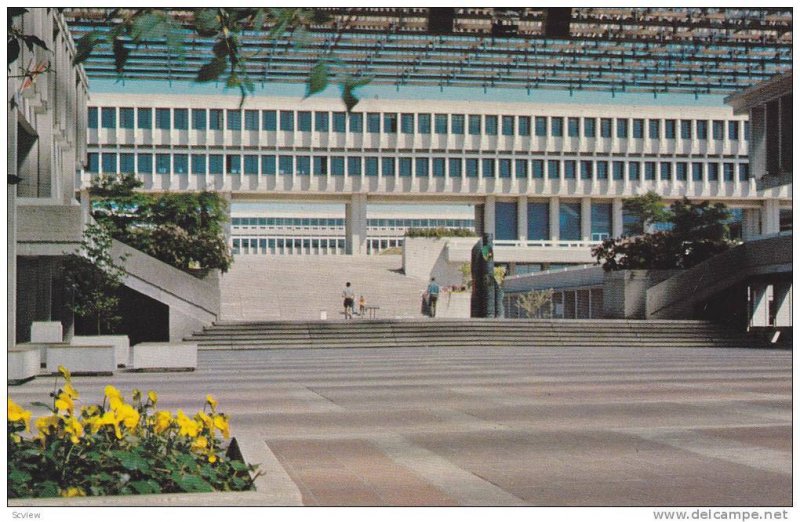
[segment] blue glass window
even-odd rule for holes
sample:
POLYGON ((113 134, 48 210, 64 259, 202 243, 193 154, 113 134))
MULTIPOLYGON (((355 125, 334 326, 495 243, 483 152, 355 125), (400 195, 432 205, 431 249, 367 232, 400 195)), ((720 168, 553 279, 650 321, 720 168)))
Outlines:
POLYGON ((431 115, 427 113, 417 114, 417 132, 421 134, 431 134, 431 115))
POLYGON ((99 153, 87 153, 87 171, 90 173, 99 173, 99 153))
POLYGON ((341 156, 333 156, 331 159, 331 174, 335 176, 344 176, 345 172, 345 157, 341 156))
POLYGON ((120 108, 119 111, 120 124, 120 128, 127 129, 134 129, 135 123, 134 108, 120 108))
POLYGON ((148 153, 141 153, 137 155, 137 172, 140 174, 153 174, 153 155, 148 153))
POLYGON ((446 159, 441 157, 433 158, 433 177, 445 177, 446 159))
POLYGON ((346 112, 333 112, 333 131, 338 133, 342 133, 346 132, 346 112))
POLYGON ((290 175, 294 173, 294 164, 292 156, 281 155, 278 160, 279 172, 280 175, 290 175))
POLYGON ((649 162, 645 162, 645 180, 656 180, 656 163, 651 161, 647 161, 649 162))
POLYGON ((670 180, 672 172, 672 164, 667 162, 662 162, 660 165, 660 180, 670 180))
POLYGON ((262 113, 262 130, 271 131, 277 131, 277 114, 275 110, 263 110, 262 113))
POLYGON ((170 109, 166 108, 156 108, 156 129, 171 129, 171 118, 170 109))
POLYGON ((241 174, 241 155, 231 155, 229 154, 225 156, 226 164, 226 173, 231 174, 241 174))
POLYGON ((485 134, 490 135, 497 135, 498 131, 498 121, 497 116, 493 115, 486 115, 484 118, 484 122, 485 134))
POLYGON ((137 108, 137 124, 139 129, 152 129, 152 108, 137 108))
POLYGON ((614 161, 612 164, 613 172, 612 170, 613 180, 624 180, 624 170, 625 164, 621 161, 614 161))
POLYGON ((526 179, 528 176, 528 160, 524 159, 515 159, 514 166, 515 164, 515 177, 517 178, 526 179))
POLYGON ((261 155, 261 170, 263 175, 275 175, 277 171, 276 166, 276 155, 261 155))
POLYGON ((466 177, 470 178, 474 178, 478 177, 478 170, 479 162, 477 158, 466 158, 466 177))
POLYGON ((601 118, 600 123, 600 134, 601 138, 610 138, 612 134, 612 118, 601 118))
POLYGON ((520 136, 530 136, 531 125, 531 121, 529 116, 518 116, 518 132, 520 136))
POLYGON ((223 126, 223 111, 220 109, 209 109, 209 130, 222 130, 223 126))
POLYGON ((411 173, 412 167, 412 159, 408 157, 400 157, 399 160, 399 175, 402 177, 409 177, 413 174, 411 173))
POLYGON ((581 240, 581 205, 577 202, 561 202, 559 206, 559 224, 560 232, 559 236, 560 240, 581 240))
POLYGON ((596 118, 584 118, 584 137, 591 138, 596 138, 596 118))
POLYGON ((203 154, 191 154, 191 169, 192 174, 206 174, 206 156, 203 154))
POLYGON ((448 118, 447 114, 435 114, 434 119, 434 130, 436 134, 448 134, 448 118))
POLYGON ((406 134, 414 134, 414 114, 410 113, 402 113, 401 116, 401 123, 400 127, 401 133, 406 134))
POLYGON ((676 135, 676 121, 673 119, 668 119, 664 121, 664 133, 665 139, 675 139, 676 135))
POLYGON ((740 163, 739 166, 739 180, 742 181, 747 181, 749 178, 749 165, 746 163, 740 163))
POLYGON ((173 109, 174 128, 178 130, 188 130, 188 109, 173 109))
POLYGON ((367 113, 367 133, 380 133, 380 126, 381 122, 379 113, 367 113))
POLYGON ((116 129, 116 107, 103 107, 101 113, 101 119, 102 127, 110 129, 116 129))
POLYGON ((207 113, 205 109, 192 109, 192 129, 199 130, 206 130, 207 126, 207 113))
POLYGON ((583 160, 581 162, 581 179, 592 179, 593 175, 593 161, 583 160))
POLYGON ((397 114, 393 113, 384 113, 384 118, 383 133, 397 133, 397 114))
POLYGON ((601 241, 611 236, 612 205, 607 203, 591 203, 591 241, 601 241))
POLYGON ((365 157, 365 172, 366 176, 378 176, 378 157, 365 157))
POLYGON ((502 134, 505 136, 514 136, 514 116, 502 116, 502 134))
POLYGON ((464 115, 460 114, 452 114, 451 117, 451 130, 452 134, 457 135, 463 135, 465 130, 465 119, 464 115))
POLYGON ((617 125, 617 139, 627 139, 628 135, 628 119, 619 119, 619 117, 616 121, 617 125))
POLYGON ((680 120, 680 135, 681 139, 687 140, 692 139, 692 120, 680 120))
POLYGON ((491 178, 495 177, 495 162, 493 158, 483 158, 481 164, 482 162, 482 176, 485 178, 491 178))
POLYGON ((415 158, 415 173, 417 177, 428 177, 429 173, 429 165, 427 157, 415 158))
POLYGON ((708 120, 696 120, 696 129, 697 139, 702 140, 708 140, 708 120))
POLYGON ((550 240, 550 215, 548 202, 528 202, 528 233, 527 235, 529 240, 550 240))
POLYGON ((314 175, 319 176, 326 176, 328 172, 328 160, 327 156, 313 156, 313 171, 314 175))
POLYGON ((328 112, 320 112, 318 111, 314 113, 315 121, 315 131, 320 132, 329 132, 329 125, 330 121, 328 112))
POLYGON ((245 110, 245 116, 244 125, 245 129, 250 131, 255 130, 259 130, 259 111, 255 110, 245 110))
POLYGON ((135 173, 135 157, 133 153, 121 153, 119 159, 120 164, 119 167, 119 172, 124 173, 135 173))
POLYGON ((724 126, 724 122, 720 120, 712 120, 712 136, 714 140, 722 140, 723 138, 724 126))
POLYGON ((744 121, 743 128, 744 128, 743 132, 744 140, 750 140, 750 122, 748 121, 744 121))
POLYGON ((723 169, 724 181, 734 181, 734 177, 735 175, 734 171, 735 165, 734 163, 727 162, 723 164, 723 169))
POLYGON ((88 107, 87 112, 88 122, 87 124, 90 129, 98 129, 98 107, 88 107))
POLYGON ((297 175, 311 175, 311 161, 310 156, 301 155, 296 157, 296 171, 297 175))
POLYGON ((638 181, 640 178, 640 162, 629 162, 628 167, 628 175, 630 180, 638 181))
POLYGON ((703 163, 699 162, 692 162, 692 179, 695 181, 702 181, 703 177, 703 163))
POLYGON ((547 136, 547 118, 543 116, 535 116, 535 135, 538 137, 543 137, 547 136))
POLYGON ((739 140, 739 121, 728 121, 728 140, 739 140))
POLYGON ((156 172, 160 174, 165 174, 170 172, 171 164, 171 159, 169 154, 156 154, 156 172))
POLYGON ((362 171, 361 166, 361 157, 348 157, 347 166, 349 176, 361 176, 362 171))
MULTIPOLYGON (((294 122, 295 116, 293 111, 280 111, 280 131, 294 131, 294 122)), ((310 129, 310 121, 309 123, 309 131, 310 129)))
POLYGON ((608 161, 598 161, 596 165, 596 175, 598 180, 603 178, 603 180, 608 179, 608 161))
POLYGON ((258 175, 259 163, 259 159, 258 155, 253 155, 249 154, 244 156, 244 174, 249 175, 258 175))
POLYGON ((462 175, 462 162, 461 158, 450 158, 448 161, 448 173, 449 177, 455 177, 460 178, 462 175))
POLYGON ((555 137, 563 137, 563 117, 551 117, 551 135, 555 137))
POLYGON ((210 154, 208 166, 209 166, 209 174, 223 174, 224 160, 223 155, 219 154, 210 154))
POLYGON ((547 173, 549 179, 558 179, 560 176, 560 164, 559 160, 547 160, 547 173))
POLYGON ((383 157, 381 160, 381 173, 383 177, 395 177, 395 158, 391 157, 383 157))
POLYGON ((297 127, 298 131, 303 132, 311 132, 312 128, 312 115, 310 111, 297 111, 297 127))
POLYGON ((632 130, 632 137, 635 139, 642 139, 644 136, 644 119, 633 119, 632 130))
POLYGON ((188 154, 173 154, 173 172, 177 174, 188 174, 188 154))
POLYGON ((569 117, 567 120, 567 129, 568 137, 579 137, 579 129, 580 131, 579 125, 580 121, 579 118, 569 117))
POLYGON ((349 119, 349 133, 363 133, 363 113, 351 113, 349 119))
POLYGON ((707 163, 708 172, 707 173, 709 181, 719 181, 719 163, 707 163))
POLYGON ((544 179, 544 160, 538 159, 533 159, 532 162, 532 177, 535 179, 544 179))
POLYGON ((518 240, 518 227, 517 202, 497 202, 495 205, 495 240, 518 240))
POLYGON ((499 159, 498 165, 499 175, 500 178, 511 178, 511 159, 499 159))
POLYGON ((576 164, 575 160, 564 160, 564 179, 576 179, 576 164))
POLYGON ((656 139, 660 138, 660 120, 656 119, 648 119, 649 125, 649 132, 648 134, 650 139, 656 139))
POLYGON ((687 179, 688 164, 685 162, 677 162, 675 168, 675 175, 677 181, 686 181, 687 179))

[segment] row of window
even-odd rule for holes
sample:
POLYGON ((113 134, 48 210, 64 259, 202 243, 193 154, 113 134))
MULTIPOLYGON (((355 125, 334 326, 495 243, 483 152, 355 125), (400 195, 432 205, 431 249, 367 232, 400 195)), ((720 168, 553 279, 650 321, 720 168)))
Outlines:
MULTIPOLYGON (((322 238, 234 238, 232 244, 233 254, 269 254, 273 255, 294 254, 345 254, 345 239, 328 237, 322 238)), ((404 238, 367 238, 366 243, 367 254, 371 254, 395 247, 402 247, 404 238)))
POLYGON ((651 139, 672 139, 723 140, 726 133, 729 140, 749 139, 749 122, 736 120, 613 118, 580 117, 407 113, 353 113, 320 111, 246 110, 159 108, 127 108, 105 107, 88 107, 88 128, 101 128, 152 129, 154 124, 156 129, 200 130, 271 131, 333 132, 403 134, 476 135, 537 136, 601 138, 640 139, 646 136, 651 139))
MULTIPOLYGON (((282 217, 232 217, 232 226, 257 226, 264 227, 268 226, 306 228, 310 227, 341 228, 345 226, 345 220, 341 218, 304 218, 282 217)), ((407 218, 373 218, 367 220, 367 226, 375 228, 396 228, 400 229, 444 227, 455 228, 474 228, 474 219, 458 219, 424 218, 419 219, 407 218)))
POLYGON ((640 180, 689 180, 702 181, 706 176, 709 181, 723 180, 732 182, 738 173, 739 180, 747 180, 749 176, 749 163, 722 162, 651 161, 561 160, 492 158, 394 157, 261 155, 164 153, 89 153, 87 170, 91 173, 102 173, 175 174, 195 174, 296 175, 339 176, 365 176, 402 177, 458 177, 511 178, 589 179, 640 180))

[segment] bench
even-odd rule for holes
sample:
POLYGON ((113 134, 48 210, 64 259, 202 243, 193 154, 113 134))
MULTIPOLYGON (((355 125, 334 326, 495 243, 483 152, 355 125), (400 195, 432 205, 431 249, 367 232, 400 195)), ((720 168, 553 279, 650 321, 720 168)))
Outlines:
POLYGON ((378 306, 371 305, 369 306, 365 306, 364 308, 367 313, 368 317, 371 319, 375 319, 376 317, 376 312, 381 308, 378 306))
POLYGON ((9 385, 15 385, 24 383, 32 379, 40 373, 40 364, 41 358, 39 345, 35 345, 27 343, 23 343, 15 346, 8 351, 7 356, 8 367, 7 370, 7 381, 9 385))
POLYGON ((102 344, 110 344, 114 346, 115 352, 116 367, 129 366, 130 346, 130 342, 128 336, 124 335, 100 335, 98 336, 74 336, 69 343, 74 346, 82 346, 102 344))
POLYGON ((133 371, 194 371, 197 366, 197 344, 182 342, 147 342, 137 344, 132 347, 131 365, 133 371))
POLYGON ((57 375, 59 366, 63 366, 73 374, 80 375, 112 375, 117 367, 116 361, 115 346, 109 343, 97 342, 93 344, 76 346, 66 343, 48 343, 46 349, 46 368, 48 373, 57 375))

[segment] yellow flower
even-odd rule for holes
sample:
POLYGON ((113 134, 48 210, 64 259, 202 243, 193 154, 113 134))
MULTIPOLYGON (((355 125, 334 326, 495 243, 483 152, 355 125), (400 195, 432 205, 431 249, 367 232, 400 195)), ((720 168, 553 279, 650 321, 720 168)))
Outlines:
POLYGON ((100 408, 96 405, 91 405, 82 407, 81 411, 81 415, 87 420, 91 417, 96 416, 100 414, 100 408))
POLYGON ((70 487, 65 490, 61 490, 60 496, 65 497, 76 497, 80 496, 81 497, 86 496, 85 492, 82 488, 78 487, 70 487))
POLYGON ((208 457, 208 462, 213 464, 214 463, 218 460, 217 459, 216 455, 212 454, 211 453, 208 457))
POLYGON ((208 446, 208 441, 205 437, 201 436, 192 442, 191 449, 194 451, 203 453, 208 446))
POLYGON ((30 411, 24 409, 12 400, 8 398, 8 420, 12 422, 17 422, 22 421, 25 425, 26 431, 30 432, 30 422, 32 414, 30 411))
POLYGON ((134 389, 132 393, 132 398, 134 402, 135 402, 140 400, 142 395, 140 390, 136 389, 134 389))
POLYGON ((116 409, 124 402, 121 393, 113 386, 109 385, 105 387, 105 396, 108 398, 111 409, 116 409))
POLYGON ((208 394, 206 398, 206 401, 210 407, 212 412, 215 412, 217 407, 218 403, 213 397, 212 395, 208 394))
POLYGON ((72 397, 66 392, 61 392, 58 396, 55 402, 55 407, 59 410, 64 410, 72 414, 74 409, 74 403, 72 397))
POLYGON ((69 417, 68 419, 65 419, 65 432, 70 435, 71 442, 74 444, 78 444, 82 435, 83 437, 84 431, 83 427, 77 419, 73 417, 69 417))
POLYGON ((180 429, 180 435, 187 435, 191 437, 196 437, 198 433, 199 429, 198 423, 189 418, 180 410, 178 410, 176 420, 180 429))
POLYGON ((35 426, 40 436, 44 436, 49 433, 52 428, 58 427, 58 423, 59 419, 56 415, 51 415, 49 416, 41 417, 36 420, 35 426))
POLYGON ((203 412, 202 411, 197 413, 195 417, 198 421, 203 423, 207 427, 209 431, 212 431, 214 427, 214 423, 213 419, 203 412))
POLYGON ((58 368, 59 373, 63 376, 66 381, 69 382, 71 381, 71 376, 70 371, 61 365, 59 365, 58 368))
POLYGON ((230 438, 229 424, 228 420, 226 416, 222 414, 214 416, 214 425, 220 432, 225 438, 230 438))
POLYGON ((72 386, 70 382, 66 382, 63 391, 67 394, 73 399, 79 398, 79 394, 77 390, 72 386))
POLYGON ((138 424, 140 417, 139 412, 131 406, 127 404, 122 404, 115 412, 117 422, 122 422, 123 425, 130 430, 134 429, 138 424))
POLYGON ((151 390, 152 391, 148 391, 148 398, 154 407, 155 407, 158 401, 158 396, 156 392, 151 390))
POLYGON ((155 417, 155 433, 159 434, 168 429, 172 422, 172 417, 170 412, 165 410, 156 412, 155 417))

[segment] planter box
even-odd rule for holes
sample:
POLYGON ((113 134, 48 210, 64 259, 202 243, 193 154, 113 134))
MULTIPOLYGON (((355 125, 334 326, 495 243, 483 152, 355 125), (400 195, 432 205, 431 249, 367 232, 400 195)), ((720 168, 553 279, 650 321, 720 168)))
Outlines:
POLYGON ((115 349, 112 344, 104 344, 98 343, 93 345, 75 346, 65 343, 60 344, 48 344, 47 349, 47 372, 53 374, 57 373, 60 364, 74 374, 107 375, 111 375, 116 368, 116 360, 115 349))
POLYGON ((149 343, 140 343, 132 347, 132 354, 131 361, 133 370, 142 371, 193 371, 197 366, 197 344, 189 343, 147 342, 149 343))
POLYGON ((128 366, 130 363, 129 359, 130 355, 130 342, 128 336, 122 335, 110 335, 106 336, 73 336, 70 344, 73 346, 101 345, 109 344, 113 345, 115 350, 116 366, 128 366))
POLYGON ((7 380, 10 385, 20 384, 33 378, 40 373, 40 360, 41 362, 40 348, 38 345, 20 344, 8 351, 7 356, 8 365, 7 374, 7 380))
POLYGON ((63 342, 63 330, 61 322, 57 321, 48 321, 46 322, 33 322, 31 325, 31 334, 30 343, 59 343, 63 342))

